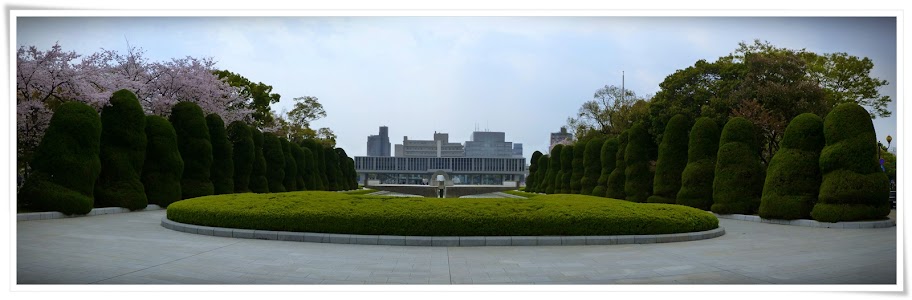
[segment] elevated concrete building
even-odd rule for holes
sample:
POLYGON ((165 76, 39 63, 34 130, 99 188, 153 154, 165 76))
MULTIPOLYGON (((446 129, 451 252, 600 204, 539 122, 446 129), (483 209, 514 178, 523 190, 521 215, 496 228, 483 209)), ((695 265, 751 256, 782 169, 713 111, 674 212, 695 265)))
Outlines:
POLYGON ((372 135, 368 136, 367 145, 367 156, 388 157, 390 156, 390 145, 387 126, 380 126, 378 135, 372 135))

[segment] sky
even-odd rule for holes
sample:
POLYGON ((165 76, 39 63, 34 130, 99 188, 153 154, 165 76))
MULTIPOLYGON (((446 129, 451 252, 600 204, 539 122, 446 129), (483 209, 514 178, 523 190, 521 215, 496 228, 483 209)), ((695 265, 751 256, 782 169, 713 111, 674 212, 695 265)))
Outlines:
POLYGON ((272 85, 282 100, 272 108, 279 113, 292 109, 292 97, 317 96, 328 116, 312 123, 312 128, 330 127, 338 137, 336 144, 352 156, 365 156, 367 137, 378 133, 378 126, 388 126, 391 144, 402 143, 403 138, 431 140, 434 132, 449 133, 450 142, 465 142, 475 129, 505 132, 507 141, 523 144, 526 159, 536 150, 546 153, 551 132, 557 132, 599 88, 606 85, 620 86, 623 71, 625 87, 644 97, 655 94, 665 77, 700 60, 713 61, 734 51, 740 42, 761 39, 776 46, 822 53, 842 52, 874 60, 873 76, 890 82, 879 91, 895 100, 889 106, 893 116, 874 120, 878 140, 884 142, 887 135, 893 136, 892 149, 896 149, 897 42, 896 19, 892 17, 613 17, 411 17, 377 16, 365 17, 18 17, 14 45, 49 49, 56 41, 65 49, 86 55, 104 48, 125 52, 127 44, 144 49, 149 60, 162 61, 185 56, 214 58, 217 68, 230 70, 256 82, 272 85))

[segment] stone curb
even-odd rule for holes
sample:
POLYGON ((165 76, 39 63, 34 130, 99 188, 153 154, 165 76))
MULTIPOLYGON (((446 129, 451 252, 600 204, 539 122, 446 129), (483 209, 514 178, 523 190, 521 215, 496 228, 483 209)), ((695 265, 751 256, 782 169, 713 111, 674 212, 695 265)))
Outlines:
MULTIPOLYGON (((55 219, 79 217, 108 214, 127 213, 131 211, 127 208, 115 207, 107 207, 105 208, 93 208, 88 214, 82 215, 68 215, 58 212, 47 212, 21 213, 17 214, 17 221, 45 220, 50 219, 55 219)), ((160 206, 154 204, 150 204, 145 208, 136 211, 143 211, 162 210, 160 206)))
POLYGON ((162 227, 175 231, 213 236, 256 239, 324 243, 374 245, 451 247, 496 246, 540 246, 603 245, 664 243, 693 241, 714 238, 724 235, 726 231, 721 227, 707 231, 686 233, 651 235, 588 236, 446 236, 442 237, 432 236, 400 236, 378 235, 337 234, 271 231, 225 228, 194 225, 175 222, 163 217, 161 223, 162 227))
POLYGON ((801 219, 793 220, 765 219, 754 215, 732 214, 719 214, 713 213, 716 217, 724 219, 730 219, 753 222, 807 227, 830 228, 855 229, 866 229, 896 227, 896 221, 894 220, 871 221, 853 222, 839 222, 833 223, 825 222, 821 222, 814 220, 801 219))

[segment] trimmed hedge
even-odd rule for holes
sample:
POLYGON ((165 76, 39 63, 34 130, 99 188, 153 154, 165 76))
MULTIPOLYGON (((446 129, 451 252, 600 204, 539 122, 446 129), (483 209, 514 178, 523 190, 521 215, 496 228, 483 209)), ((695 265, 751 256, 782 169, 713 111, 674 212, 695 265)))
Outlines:
POLYGON ((824 133, 826 144, 820 155, 819 163, 822 179, 818 200, 811 212, 811 216, 816 220, 824 222, 836 222, 881 219, 889 214, 891 207, 889 199, 889 181, 887 175, 878 168, 877 154, 878 148, 872 122, 870 116, 864 108, 853 103, 839 105, 831 111, 824 121, 824 133))
POLYGON ((234 192, 239 193, 251 192, 249 185, 255 157, 254 143, 250 128, 242 121, 235 121, 229 124, 227 131, 228 138, 232 145, 232 158, 234 169, 234 192))
POLYGON ((283 185, 286 191, 298 191, 297 182, 297 170, 298 168, 288 140, 283 137, 279 138, 282 147, 282 151, 284 159, 284 174, 283 185))
POLYGON ((593 189, 597 186, 597 181, 601 173, 602 164, 600 158, 602 146, 604 145, 605 140, 601 138, 596 138, 591 140, 587 143, 583 152, 584 153, 583 166, 584 173, 581 179, 581 187, 580 194, 587 195, 592 195, 593 189))
POLYGON ((786 129, 780 144, 780 148, 771 161, 768 167, 759 209, 759 216, 768 219, 809 219, 811 211, 817 199, 822 179, 819 168, 819 155, 825 143, 823 131, 823 120, 815 114, 806 113, 798 116, 792 120, 786 129))
POLYGON ((202 110, 196 103, 183 101, 173 107, 169 120, 174 128, 177 135, 178 147, 185 165, 181 181, 182 199, 192 198, 214 194, 214 186, 210 179, 210 173, 213 160, 212 147, 207 123, 202 110))
POLYGON ((249 186, 250 190, 255 193, 270 193, 268 180, 266 176, 267 171, 266 164, 266 160, 263 153, 263 146, 264 142, 263 133, 255 127, 251 127, 251 135, 254 145, 254 158, 251 171, 249 186))
POLYGON ((282 145, 279 139, 275 134, 267 132, 263 132, 263 154, 266 161, 266 176, 268 184, 269 193, 274 193, 287 192, 284 185, 285 171, 285 157, 282 149, 282 145))
POLYGON ((211 167, 210 178, 213 184, 214 190, 214 194, 229 194, 234 192, 234 165, 233 160, 234 158, 232 144, 229 140, 223 120, 219 115, 213 113, 206 116, 206 122, 209 130, 212 147, 213 162, 211 167))
POLYGON ((145 114, 135 95, 130 91, 125 89, 114 92, 110 100, 110 104, 103 108, 100 118, 102 126, 99 158, 101 162, 101 170, 95 183, 94 200, 94 207, 121 207, 133 210, 144 209, 149 203, 140 177, 146 156, 147 138, 145 132, 145 114))
POLYGON ((349 157, 346 152, 343 148, 336 148, 334 149, 339 159, 339 165, 341 170, 342 178, 340 181, 343 189, 346 190, 353 190, 358 188, 357 179, 357 175, 356 171, 354 167, 354 160, 349 157))
POLYGON ((291 142, 289 145, 297 170, 296 168, 295 184, 298 190, 307 190, 309 189, 306 183, 306 177, 310 176, 306 165, 308 162, 304 153, 304 151, 298 144, 291 142))
POLYGON ((316 175, 315 179, 314 190, 327 190, 328 183, 325 178, 322 145, 311 139, 306 139, 301 142, 302 147, 309 148, 313 156, 314 163, 313 168, 316 175))
POLYGON ((718 228, 718 219, 710 213, 687 207, 664 204, 640 204, 580 195, 544 195, 529 199, 470 199, 404 198, 307 191, 272 195, 240 194, 212 196, 178 202, 167 208, 167 218, 177 222, 206 226, 279 231, 377 235, 434 236, 537 236, 666 234, 704 231, 718 228))
POLYGON ((648 198, 646 202, 653 203, 663 203, 674 204, 677 202, 676 197, 681 187, 681 176, 687 164, 688 131, 691 127, 687 117, 681 114, 677 114, 669 120, 663 133, 662 143, 659 147, 658 159, 656 165, 656 172, 654 176, 653 195, 648 198))
POLYGON ((305 185, 308 190, 317 190, 319 182, 313 153, 309 148, 305 147, 301 147, 302 152, 304 156, 304 161, 306 162, 304 165, 304 177, 305 185))
POLYGON ((688 151, 688 162, 681 175, 681 187, 677 195, 677 204, 688 206, 709 211, 713 203, 713 183, 715 175, 715 167, 719 144, 720 132, 717 123, 708 117, 702 117, 697 119, 689 134, 688 151))
POLYGON ((618 150, 615 157, 615 167, 608 178, 606 188, 606 197, 621 200, 626 199, 625 189, 626 175, 626 168, 625 155, 628 142, 629 130, 628 130, 621 133, 618 137, 618 150))
POLYGON ((713 204, 710 210, 719 214, 752 214, 756 212, 760 203, 764 179, 758 151, 759 147, 755 127, 750 121, 740 117, 736 117, 729 120, 723 129, 720 141, 713 186, 713 204))
POLYGON ((541 195, 539 194, 533 193, 520 191, 518 190, 512 190, 508 191, 503 191, 503 193, 505 193, 518 196, 529 198, 531 198, 541 195))
POLYGON ((625 151, 625 177, 624 192, 627 200, 632 202, 645 203, 652 191, 653 184, 652 183, 653 175, 649 169, 649 159, 648 148, 652 142, 650 136, 642 125, 634 125, 629 131, 629 139, 625 151))
POLYGON ((570 194, 570 184, 572 173, 572 164, 574 145, 565 145, 561 153, 561 171, 558 176, 560 176, 560 193, 565 194, 570 194))
POLYGON ((102 125, 97 112, 91 106, 78 102, 66 102, 58 107, 51 118, 49 125, 31 161, 32 173, 25 181, 19 192, 18 196, 27 209, 38 211, 58 211, 67 215, 90 213, 93 207, 95 183, 101 168, 99 156, 102 125))
POLYGON ((327 179, 329 183, 329 191, 339 191, 343 189, 340 183, 342 175, 340 170, 339 161, 338 157, 336 153, 332 148, 328 147, 324 147, 323 150, 326 170, 325 174, 327 179))
POLYGON ((584 175, 585 171, 583 161, 587 143, 581 142, 577 142, 574 146, 572 161, 571 160, 572 168, 570 179, 569 192, 571 194, 580 194, 581 188, 582 188, 581 181, 584 175))
POLYGON ((178 148, 176 132, 168 120, 159 116, 150 115, 145 117, 146 121, 145 131, 147 142, 146 154, 141 176, 141 180, 149 204, 155 204, 161 207, 166 207, 172 203, 182 199, 181 177, 184 169, 184 163, 178 148))
POLYGON ((531 157, 529 170, 529 174, 526 178, 526 189, 530 191, 534 191, 536 187, 536 174, 539 170, 538 163, 540 158, 543 154, 539 151, 536 150, 531 157))
POLYGON ((564 146, 565 145, 559 144, 553 147, 550 152, 549 165, 548 172, 545 179, 546 182, 545 191, 546 194, 552 194, 560 192, 560 182, 558 174, 561 170, 561 152, 564 146))
POLYGON ((600 151, 601 172, 595 187, 592 192, 592 196, 607 197, 607 192, 608 180, 615 168, 617 163, 616 158, 619 146, 619 142, 617 137, 611 137, 613 138, 606 139, 600 151))
POLYGON ((537 181, 535 187, 536 185, 534 192, 539 193, 544 193, 547 187, 546 175, 550 170, 550 160, 549 155, 542 155, 539 159, 539 168, 537 172, 538 174, 535 179, 537 181))

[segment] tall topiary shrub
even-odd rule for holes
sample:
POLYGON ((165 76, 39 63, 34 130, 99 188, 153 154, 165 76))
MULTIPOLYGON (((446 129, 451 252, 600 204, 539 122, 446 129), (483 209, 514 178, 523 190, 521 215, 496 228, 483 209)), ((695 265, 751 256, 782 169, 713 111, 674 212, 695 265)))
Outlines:
POLYGON ((581 180, 584 175, 585 171, 583 161, 586 147, 586 143, 579 141, 574 146, 573 156, 571 161, 572 169, 570 179, 569 193, 574 194, 579 194, 581 189, 581 180))
POLYGON ((283 185, 286 191, 295 191, 299 190, 297 186, 297 164, 295 160, 291 149, 290 144, 287 139, 283 138, 279 138, 282 147, 282 151, 284 158, 284 170, 285 175, 283 181, 283 185))
POLYGON ((287 192, 284 185, 285 173, 285 157, 282 149, 282 145, 279 139, 275 134, 267 132, 263 132, 263 154, 266 161, 266 177, 267 179, 269 192, 275 193, 282 192, 287 192))
POLYGON ((634 125, 629 131, 628 142, 625 151, 625 181, 624 190, 627 201, 644 203, 651 194, 653 186, 652 182, 653 176, 649 169, 649 156, 648 149, 652 142, 650 137, 642 125, 634 125))
POLYGON ((314 185, 315 186, 314 190, 326 190, 326 180, 325 175, 323 171, 320 166, 324 164, 323 159, 323 155, 322 146, 314 140, 310 139, 306 139, 301 142, 302 147, 308 148, 313 156, 314 163, 313 168, 314 174, 316 175, 314 185))
POLYGON ((710 118, 702 117, 697 119, 689 134, 688 151, 688 162, 681 176, 681 187, 677 195, 677 204, 689 206, 704 210, 710 210, 713 203, 713 184, 715 173, 716 156, 718 151, 720 132, 717 124, 710 118))
POLYGON ((623 200, 626 199, 625 188, 626 174, 626 167, 625 156, 628 140, 629 130, 621 133, 618 137, 618 149, 615 158, 615 167, 609 176, 606 186, 606 197, 610 198, 623 200))
POLYGON ((653 195, 648 198, 646 202, 653 203, 662 203, 675 204, 677 195, 681 187, 681 180, 682 174, 687 164, 687 153, 689 139, 688 132, 691 126, 686 116, 679 114, 671 118, 666 126, 660 146, 657 160, 653 186, 653 195))
POLYGON ((604 145, 605 140, 601 138, 597 138, 591 140, 587 143, 583 152, 584 153, 583 166, 584 173, 581 179, 581 187, 580 194, 587 195, 592 195, 598 179, 601 173, 602 164, 600 158, 602 146, 604 145))
POLYGON ((574 145, 567 145, 562 149, 561 158, 561 173, 560 182, 560 193, 565 194, 570 194, 570 184, 572 173, 572 165, 573 153, 574 145))
POLYGON ((206 120, 210 135, 212 146, 213 163, 211 167, 210 176, 214 189, 214 194, 227 194, 234 193, 234 174, 233 151, 232 144, 229 140, 223 121, 219 115, 213 113, 206 116, 206 120))
POLYGON ((323 147, 326 169, 327 179, 330 184, 330 190, 335 191, 343 190, 342 186, 341 181, 343 177, 339 163, 339 158, 335 151, 330 147, 323 147))
POLYGON ((234 169, 234 192, 239 193, 251 192, 249 185, 255 157, 254 143, 250 129, 243 121, 235 121, 229 124, 227 131, 228 140, 232 143, 232 158, 234 169))
POLYGON ((146 117, 145 133, 147 142, 146 154, 140 180, 144 186, 144 191, 149 204, 155 204, 161 207, 166 207, 172 203, 181 200, 182 195, 181 178, 185 167, 178 148, 176 132, 168 120, 160 116, 150 115, 146 117))
POLYGON ((833 222, 881 219, 889 214, 891 207, 889 200, 889 181, 887 175, 878 168, 877 155, 878 148, 870 116, 865 109, 853 103, 839 105, 831 111, 824 121, 824 133, 826 144, 821 153, 819 163, 822 179, 818 200, 811 212, 811 216, 816 220, 824 222, 833 222))
POLYGON ((536 180, 535 178, 539 168, 538 165, 538 161, 543 154, 539 151, 535 151, 532 155, 530 162, 529 170, 529 174, 526 178, 526 192, 535 192, 535 186, 536 180))
POLYGON ((820 153, 825 143, 823 131, 823 120, 815 114, 805 113, 794 118, 789 124, 780 143, 780 148, 770 162, 765 181, 758 214, 763 218, 772 219, 809 219, 811 211, 817 199, 821 183, 821 176, 819 168, 819 161, 820 153))
POLYGON ((740 117, 736 117, 729 120, 723 129, 720 140, 713 186, 713 204, 710 210, 719 214, 752 214, 756 212, 759 206, 764 179, 758 151, 759 147, 754 126, 750 121, 740 117))
POLYGON ((535 188, 534 192, 539 193, 544 193, 547 187, 546 175, 550 170, 550 161, 548 155, 542 155, 538 161, 538 170, 536 171, 537 175, 535 177, 535 188))
POLYGON ((600 155, 601 169, 600 174, 596 183, 596 187, 593 189, 592 196, 607 197, 608 179, 616 167, 616 157, 619 146, 618 137, 611 137, 613 138, 606 139, 601 148, 600 155))
POLYGON ((250 127, 251 131, 251 135, 254 145, 254 157, 250 176, 249 189, 255 193, 270 193, 268 180, 266 175, 267 171, 266 165, 266 161, 263 150, 264 140, 263 133, 255 127, 250 127))
POLYGON ((102 126, 98 114, 91 106, 78 102, 66 102, 57 108, 31 161, 32 173, 25 181, 19 192, 20 202, 30 209, 40 211, 58 211, 67 215, 90 213, 93 207, 93 194, 96 180, 100 172, 101 166, 99 158, 101 130, 102 126))
POLYGON ((341 171, 340 186, 345 190, 350 190, 357 189, 357 177, 355 169, 353 164, 349 167, 349 161, 350 159, 347 154, 343 148, 335 148, 334 150, 339 160, 339 166, 341 171))
POLYGON ((305 178, 309 176, 308 169, 306 165, 308 162, 304 153, 304 151, 298 144, 291 142, 289 146, 297 167, 295 179, 297 190, 307 190, 309 189, 306 183, 306 179, 305 178))
POLYGON ((545 193, 549 194, 560 193, 560 182, 558 174, 562 169, 561 166, 561 152, 564 146, 565 145, 559 144, 553 147, 550 152, 549 164, 548 174, 547 172, 545 180, 546 182, 546 187, 545 193))
POLYGON ((110 99, 110 104, 104 107, 100 116, 102 127, 100 142, 100 149, 101 171, 95 183, 94 200, 94 207, 122 207, 132 210, 143 209, 149 204, 140 178, 146 154, 147 140, 145 132, 145 115, 141 106, 135 95, 128 90, 119 90, 114 93, 110 99))
POLYGON ((181 181, 182 199, 194 198, 214 194, 214 186, 210 179, 210 175, 213 158, 212 147, 208 127, 202 110, 196 103, 184 101, 177 104, 173 107, 169 120, 174 128, 177 135, 178 147, 185 166, 181 181))

